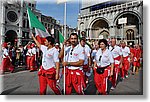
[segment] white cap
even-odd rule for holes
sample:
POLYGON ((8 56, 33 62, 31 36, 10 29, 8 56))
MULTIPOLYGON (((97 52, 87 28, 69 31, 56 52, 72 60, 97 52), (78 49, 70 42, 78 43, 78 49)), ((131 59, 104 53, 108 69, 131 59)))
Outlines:
POLYGON ((129 45, 132 45, 132 43, 129 43, 129 45))
POLYGON ((55 45, 59 45, 57 42, 55 45))

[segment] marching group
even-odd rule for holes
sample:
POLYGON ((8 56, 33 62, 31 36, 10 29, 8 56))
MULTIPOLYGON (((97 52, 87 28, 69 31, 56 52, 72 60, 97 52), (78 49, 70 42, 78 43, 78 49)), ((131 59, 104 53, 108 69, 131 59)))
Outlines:
MULTIPOLYGON (((132 70, 131 74, 133 75, 137 72, 141 65, 142 55, 142 49, 137 43, 133 46, 127 46, 126 42, 121 40, 120 44, 117 44, 115 38, 111 38, 110 43, 105 39, 100 39, 97 44, 97 45, 90 47, 88 46, 86 42, 86 38, 82 37, 79 42, 78 39, 78 35, 75 33, 71 33, 69 39, 65 40, 61 49, 60 48, 58 44, 55 44, 55 39, 52 37, 47 37, 44 41, 44 45, 38 42, 36 38, 35 38, 33 34, 32 37, 35 43, 28 43, 25 47, 24 45, 23 49, 27 49, 26 54, 26 60, 27 70, 28 68, 31 72, 37 70, 38 70, 39 83, 40 89, 40 94, 42 95, 46 94, 46 92, 47 86, 48 84, 55 94, 60 95, 61 93, 58 87, 57 86, 57 80, 60 80, 60 75, 63 74, 65 79, 64 86, 65 84, 64 94, 69 95, 71 95, 73 89, 75 90, 77 94, 82 95, 86 94, 83 92, 87 89, 86 88, 89 83, 89 78, 91 75, 91 73, 93 73, 94 79, 93 79, 98 92, 98 94, 105 95, 109 94, 107 89, 108 85, 108 79, 112 84, 111 90, 112 89, 113 90, 117 85, 118 75, 120 75, 122 80, 126 78, 128 78, 130 68, 133 68, 130 70, 132 70), (39 57, 43 56, 42 57, 40 68, 38 68, 37 62, 40 62, 39 57), (60 72, 60 63, 63 67, 63 68, 62 72, 60 72)), ((2 47, 3 53, 3 60, 1 66, 1 72, 4 73, 6 69, 9 69, 12 73, 14 70, 14 66, 12 62, 12 55, 9 54, 8 43, 4 43, 2 47)))
POLYGON ((37 70, 37 65, 35 61, 37 60, 38 57, 39 59, 39 51, 36 47, 34 43, 30 42, 25 46, 24 47, 21 45, 18 46, 20 47, 12 46, 10 42, 6 43, 5 41, 2 45, 2 63, 0 67, 1 68, 0 70, 1 74, 3 74, 8 71, 10 71, 12 73, 16 71, 15 69, 17 69, 21 67, 25 67, 26 65, 26 69, 29 69, 31 71, 37 70))

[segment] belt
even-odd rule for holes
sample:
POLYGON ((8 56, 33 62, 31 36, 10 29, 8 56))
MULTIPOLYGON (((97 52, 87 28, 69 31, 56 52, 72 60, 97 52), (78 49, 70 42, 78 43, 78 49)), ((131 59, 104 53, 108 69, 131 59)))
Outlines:
POLYGON ((105 69, 109 67, 111 65, 108 65, 104 67, 96 66, 99 68, 105 69))
POLYGON ((114 60, 120 60, 121 58, 121 56, 117 56, 119 57, 114 58, 114 60))

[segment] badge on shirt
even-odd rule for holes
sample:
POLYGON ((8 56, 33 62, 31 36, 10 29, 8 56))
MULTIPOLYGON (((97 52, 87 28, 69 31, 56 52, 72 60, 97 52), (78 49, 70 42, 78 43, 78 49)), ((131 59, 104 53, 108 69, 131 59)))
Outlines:
POLYGON ((78 56, 78 54, 76 53, 74 53, 74 56, 78 56))
POLYGON ((48 54, 49 57, 53 55, 49 54, 48 54))

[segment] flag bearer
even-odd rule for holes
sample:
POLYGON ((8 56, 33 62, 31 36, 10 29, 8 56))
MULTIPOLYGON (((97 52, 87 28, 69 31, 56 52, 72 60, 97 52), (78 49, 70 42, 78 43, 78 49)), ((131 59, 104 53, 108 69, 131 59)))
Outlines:
MULTIPOLYGON (((75 33, 71 33, 70 38, 69 37, 71 44, 72 45, 66 48, 65 47, 65 62, 64 60, 63 64, 66 68, 65 69, 65 89, 66 87, 65 93, 66 95, 70 95, 72 93, 72 89, 74 88, 77 94, 82 95, 84 94, 83 90, 83 86, 85 88, 84 78, 83 71, 81 70, 84 63, 84 61, 85 53, 83 47, 79 46, 78 41, 78 35, 75 33)), ((63 53, 64 55, 64 49, 63 47, 60 53, 60 56, 64 56, 63 53)))
POLYGON ((52 90, 53 90, 55 94, 60 95, 61 93, 57 87, 56 86, 56 82, 59 78, 59 60, 58 56, 59 54, 55 47, 54 46, 55 41, 54 38, 50 37, 51 36, 46 37, 46 40, 44 42, 45 45, 41 45, 36 39, 33 34, 32 37, 35 42, 37 46, 38 47, 39 47, 43 54, 42 60, 42 64, 40 68, 38 73, 39 79, 40 89, 40 93, 41 95, 45 95, 46 93, 47 85, 49 85, 52 90))

